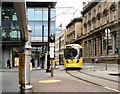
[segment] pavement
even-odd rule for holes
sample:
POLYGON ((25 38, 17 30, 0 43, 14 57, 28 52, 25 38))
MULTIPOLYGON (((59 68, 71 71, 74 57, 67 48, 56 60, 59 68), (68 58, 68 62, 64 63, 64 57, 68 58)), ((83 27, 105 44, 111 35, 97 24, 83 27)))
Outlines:
MULTIPOLYGON (((76 92, 78 90, 71 90, 73 89, 69 87, 63 88, 62 84, 64 83, 65 85, 65 82, 67 86, 72 86, 70 85, 74 83, 68 80, 67 76, 65 76, 63 72, 63 74, 60 74, 60 71, 64 71, 64 67, 63 65, 59 65, 55 70, 54 68, 54 77, 51 77, 51 73, 46 73, 46 70, 42 69, 33 69, 31 72, 31 85, 33 86, 32 91, 33 92, 69 92, 70 89, 72 92, 76 92), (44 83, 49 83, 47 84, 44 83), (52 87, 51 85, 52 82, 52 87), (69 85, 68 83, 69 82, 69 85)), ((116 64, 107 64, 107 65, 102 63, 101 65, 101 63, 95 64, 86 63, 84 64, 83 65, 82 71, 81 69, 80 71, 90 75, 93 75, 94 76, 103 78, 117 81, 120 81, 119 76, 120 78, 120 73, 119 68, 120 66, 116 64), (107 66, 107 71, 106 69, 107 66)), ((18 68, 16 67, 15 67, 11 69, 8 68, 4 69, 0 69, 0 72, 13 73, 17 73, 16 75, 18 75, 18 68)), ((18 84, 16 84, 16 86, 15 87, 15 82, 14 84, 14 87, 8 87, 11 88, 18 87, 18 84)), ((12 82, 11 80, 11 84, 13 84, 12 82)), ((15 90, 18 91, 19 93, 19 90, 15 90)), ((99 89, 98 92, 100 92, 99 89)))

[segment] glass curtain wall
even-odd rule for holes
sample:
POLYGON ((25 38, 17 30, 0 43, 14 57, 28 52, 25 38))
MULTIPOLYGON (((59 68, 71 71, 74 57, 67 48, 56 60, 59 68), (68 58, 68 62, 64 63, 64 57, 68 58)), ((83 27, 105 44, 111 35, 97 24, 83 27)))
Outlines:
POLYGON ((8 6, 7 8, 5 5, 5 8, 3 4, 2 11, 2 40, 5 41, 11 41, 16 40, 14 41, 20 40, 20 29, 19 28, 17 19, 16 14, 14 8, 10 6, 11 7, 8 6))
MULTIPOLYGON (((48 36, 48 8, 28 8, 27 13, 28 20, 28 24, 32 30, 31 37, 32 35, 32 40, 38 42, 38 41, 41 42, 47 42, 48 36)), ((42 62, 41 56, 44 55, 45 57, 46 46, 44 45, 37 47, 32 47, 32 57, 36 60, 38 61, 38 66, 40 66, 40 63, 44 62, 44 59, 42 62)), ((54 35, 55 33, 55 19, 56 13, 55 9, 51 9, 51 13, 50 28, 50 33, 54 35)), ((42 65, 41 67, 43 67, 42 65)))
MULTIPOLYGON (((47 37, 48 35, 48 9, 46 8, 28 8, 28 24, 31 28, 32 29, 32 33, 31 36, 34 37, 42 37, 42 25, 44 25, 44 37, 47 37)), ((55 9, 51 9, 51 21, 49 22, 51 22, 50 26, 50 30, 51 34, 55 34, 55 16, 56 14, 55 9)))

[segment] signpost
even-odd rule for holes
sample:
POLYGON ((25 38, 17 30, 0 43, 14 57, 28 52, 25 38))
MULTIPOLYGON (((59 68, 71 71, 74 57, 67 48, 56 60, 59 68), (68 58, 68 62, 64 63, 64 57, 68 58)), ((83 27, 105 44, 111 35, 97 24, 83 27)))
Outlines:
POLYGON ((50 47, 50 55, 51 67, 51 77, 53 77, 53 70, 54 60, 55 56, 54 58, 55 54, 54 50, 55 52, 54 48, 55 36, 54 37, 51 33, 50 40, 50 45, 49 43, 50 47))
POLYGON ((104 39, 106 39, 106 61, 105 68, 107 71, 107 63, 108 59, 107 61, 108 57, 107 58, 108 55, 108 50, 109 52, 108 47, 109 43, 108 45, 108 39, 111 39, 110 33, 110 29, 106 28, 105 31, 105 35, 104 39))
POLYGON ((54 43, 50 43, 50 58, 54 58, 54 43))

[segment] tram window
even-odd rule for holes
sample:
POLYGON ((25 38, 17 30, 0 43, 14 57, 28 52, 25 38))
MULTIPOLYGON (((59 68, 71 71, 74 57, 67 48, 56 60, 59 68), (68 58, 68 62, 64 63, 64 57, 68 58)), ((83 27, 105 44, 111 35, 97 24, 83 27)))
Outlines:
POLYGON ((70 58, 74 59, 75 58, 77 54, 77 50, 71 47, 71 48, 68 49, 68 47, 65 51, 64 49, 65 54, 63 55, 65 55, 65 59, 72 59, 70 58))

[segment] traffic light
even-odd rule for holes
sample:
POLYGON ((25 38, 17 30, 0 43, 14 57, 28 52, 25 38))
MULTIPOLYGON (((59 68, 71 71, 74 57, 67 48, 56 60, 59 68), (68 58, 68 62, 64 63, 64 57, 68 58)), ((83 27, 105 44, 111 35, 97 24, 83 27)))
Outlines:
POLYGON ((51 34, 50 37, 50 42, 55 42, 55 36, 51 34))

